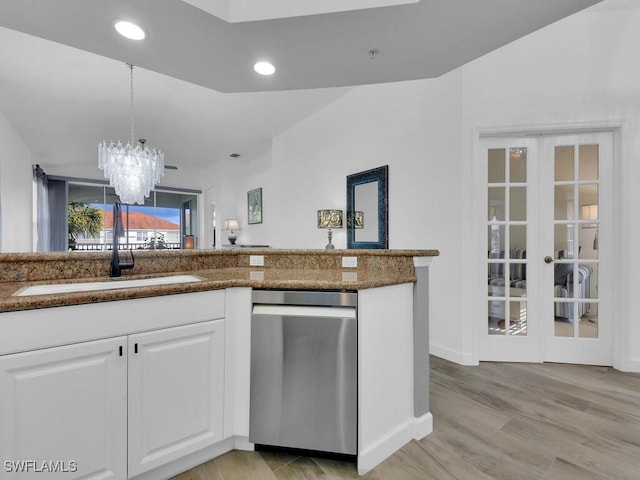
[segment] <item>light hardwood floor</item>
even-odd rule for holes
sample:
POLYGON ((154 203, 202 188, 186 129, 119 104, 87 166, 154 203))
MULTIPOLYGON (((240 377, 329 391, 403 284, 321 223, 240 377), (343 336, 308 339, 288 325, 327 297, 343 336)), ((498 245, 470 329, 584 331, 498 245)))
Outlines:
MULTIPOLYGON (((551 364, 482 363, 477 367, 460 366, 431 356, 431 408, 434 418, 434 432, 423 440, 411 442, 361 479, 371 480, 484 480, 493 479, 516 480, 538 479, 597 480, 640 480, 640 374, 623 373, 610 368, 551 364)), ((354 464, 329 460, 270 453, 233 451, 178 476, 172 480, 209 480, 340 479, 357 477, 354 464)))

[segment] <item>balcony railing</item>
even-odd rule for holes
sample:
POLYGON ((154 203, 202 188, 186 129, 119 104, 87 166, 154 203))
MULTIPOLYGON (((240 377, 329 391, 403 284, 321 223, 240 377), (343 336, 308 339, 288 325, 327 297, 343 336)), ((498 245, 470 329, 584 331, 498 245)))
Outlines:
MULTIPOLYGON (((75 246, 74 251, 112 251, 112 244, 92 243, 77 243, 75 246)), ((153 250, 148 245, 143 243, 139 244, 119 244, 119 250, 153 250)), ((181 243, 177 242, 173 243, 164 243, 164 248, 155 248, 154 250, 181 249, 182 247, 181 243)))

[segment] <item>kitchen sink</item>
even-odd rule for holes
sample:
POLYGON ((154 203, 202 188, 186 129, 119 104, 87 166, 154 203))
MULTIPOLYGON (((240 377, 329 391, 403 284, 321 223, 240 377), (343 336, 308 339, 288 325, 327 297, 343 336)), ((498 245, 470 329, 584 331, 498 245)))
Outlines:
POLYGON ((191 275, 175 275, 170 276, 140 279, 120 280, 112 280, 95 282, 79 283, 68 283, 37 285, 26 287, 17 291, 14 296, 42 295, 49 294, 68 293, 129 288, 154 286, 181 283, 202 282, 202 278, 191 275))

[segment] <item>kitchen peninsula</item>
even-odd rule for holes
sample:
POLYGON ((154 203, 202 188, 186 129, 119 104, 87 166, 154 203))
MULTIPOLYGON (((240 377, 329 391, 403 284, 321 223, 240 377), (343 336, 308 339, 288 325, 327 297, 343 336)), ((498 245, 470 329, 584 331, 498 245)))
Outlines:
POLYGON ((433 429, 428 396, 428 266, 438 250, 305 250, 239 249, 220 251, 143 251, 135 254, 137 266, 118 279, 109 279, 109 253, 0 254, 0 390, 0 452, 3 462, 43 461, 73 461, 77 472, 66 479, 102 472, 100 478, 128 479, 167 478, 232 449, 249 449, 249 393, 251 342, 251 293, 253 289, 357 291, 358 445, 358 472, 365 473, 412 439, 425 437, 433 429), (77 292, 19 295, 27 286, 71 284, 79 284, 77 292), (197 276, 194 281, 130 287, 127 281, 181 275, 197 276), (122 282, 127 287, 82 291, 81 284, 122 282))

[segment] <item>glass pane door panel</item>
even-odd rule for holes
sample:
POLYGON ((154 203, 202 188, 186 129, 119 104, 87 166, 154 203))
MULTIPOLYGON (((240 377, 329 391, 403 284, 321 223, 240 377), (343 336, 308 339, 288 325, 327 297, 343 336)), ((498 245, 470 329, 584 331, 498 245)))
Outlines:
POLYGON ((563 185, 556 185, 554 189, 554 216, 555 220, 569 220, 574 218, 574 196, 573 185, 561 184, 563 185))
POLYGON ((598 329, 598 303, 589 303, 584 305, 586 313, 580 319, 578 335, 581 338, 598 338, 599 334, 598 329))
POLYGON ((554 217, 554 248, 555 252, 554 271, 554 336, 565 337, 598 338, 597 297, 598 237, 599 212, 598 183, 598 145, 556 146, 555 152, 554 217))
MULTIPOLYGON (((581 195, 581 200, 582 204, 580 210, 580 220, 584 220, 593 221, 598 220, 598 216, 597 193, 595 203, 584 203, 589 201, 585 200, 585 195, 581 195)), ((582 228, 593 228, 597 227, 597 223, 589 223, 585 224, 582 224, 582 228)), ((597 186, 594 187, 597 189, 597 186)))
POLYGON ((527 301, 510 301, 510 335, 523 336, 527 335, 527 301))
POLYGON ((579 145, 579 180, 583 181, 598 180, 598 145, 579 145))
POLYGON ((488 216, 487 220, 491 221, 493 219, 500 221, 505 221, 505 187, 490 187, 488 190, 488 216))
POLYGON ((554 264, 554 285, 553 289, 555 293, 554 297, 566 298, 571 296, 569 291, 572 287, 573 281, 573 267, 572 263, 561 260, 557 260, 554 264))
POLYGON ((505 183, 505 159, 506 149, 488 149, 488 183, 505 183))
POLYGON ((556 259, 571 259, 576 257, 575 246, 576 226, 571 223, 559 223, 554 226, 554 255, 556 259))
POLYGON ((504 296, 504 290, 499 290, 492 287, 498 286, 502 287, 506 284, 506 280, 503 272, 504 264, 490 264, 489 273, 490 277, 490 282, 488 290, 488 297, 500 297, 504 296), (494 271, 494 268, 499 271, 494 271))
MULTIPOLYGON (((526 225, 511 225, 509 229, 510 237, 510 244, 512 248, 516 248, 526 252, 526 237, 527 229, 526 225)), ((527 258, 522 256, 518 258, 527 258)))
POLYGON ((573 297, 583 299, 596 299, 597 293, 591 284, 597 285, 597 269, 595 272, 591 265, 583 264, 576 264, 575 267, 574 277, 575 293, 573 297))
MULTIPOLYGON (((554 333, 556 337, 574 337, 574 331, 573 322, 568 319, 568 318, 556 316, 554 324, 554 333)), ((556 312, 561 311, 563 307, 562 308, 558 302, 556 302, 555 307, 556 312)))
POLYGON ((509 216, 510 220, 515 221, 522 221, 526 220, 526 209, 527 205, 526 198, 526 187, 509 187, 510 196, 509 197, 510 201, 509 216))
POLYGON ((527 150, 522 148, 512 148, 510 151, 510 159, 509 157, 510 166, 509 179, 511 183, 521 183, 526 182, 527 150))
POLYGON ((527 335, 526 259, 527 209, 527 148, 508 148, 488 149, 487 237, 488 247, 488 335, 527 335))
POLYGON ((574 146, 555 146, 555 174, 554 179, 556 182, 565 181, 569 181, 574 179, 574 146))
POLYGON ((504 325, 505 319, 504 321, 505 301, 503 300, 489 300, 488 305, 488 310, 489 314, 488 321, 488 335, 505 335, 504 325))
MULTIPOLYGON (((580 205, 579 214, 579 218, 582 220, 587 220, 594 221, 598 220, 598 184, 594 183, 588 183, 586 184, 580 184, 578 188, 578 204, 580 205)), ((592 225, 594 228, 595 224, 592 225)))
POLYGON ((599 230, 597 227, 583 226, 579 230, 579 243, 581 247, 580 258, 587 259, 598 259, 599 240, 598 235, 599 230))
POLYGON ((492 223, 488 228, 488 243, 490 255, 489 256, 490 259, 495 258, 504 258, 504 255, 498 252, 504 252, 505 232, 505 226, 492 223))

